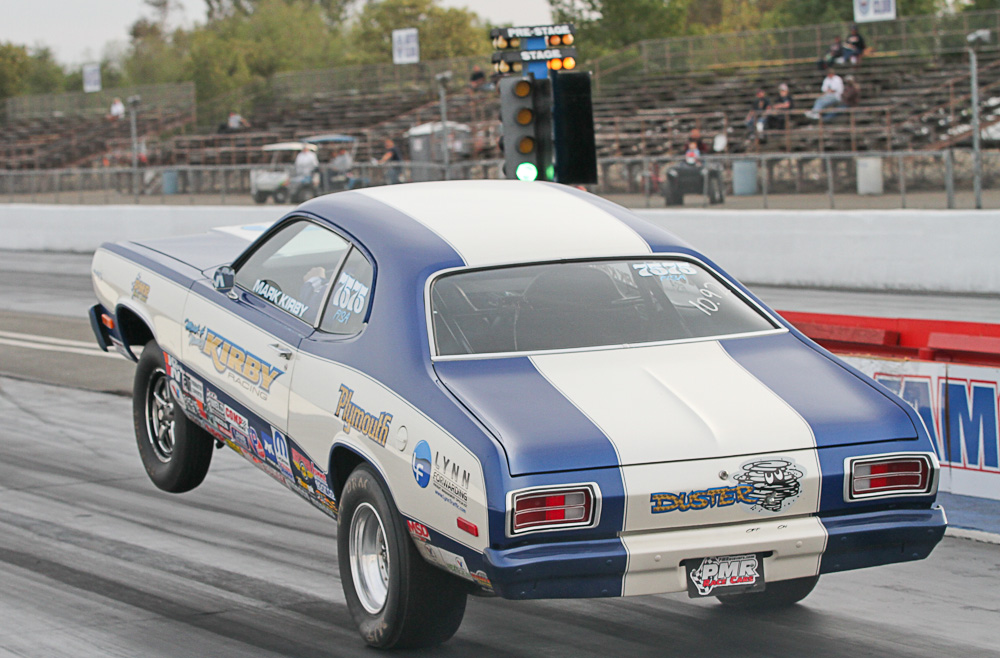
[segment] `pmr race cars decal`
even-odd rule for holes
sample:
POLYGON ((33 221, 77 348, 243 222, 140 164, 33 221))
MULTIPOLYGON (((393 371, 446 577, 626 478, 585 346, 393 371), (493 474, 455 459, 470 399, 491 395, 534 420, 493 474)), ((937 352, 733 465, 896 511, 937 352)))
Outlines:
POLYGON ((352 428, 356 429, 362 434, 381 446, 385 446, 388 436, 393 415, 383 411, 377 417, 351 401, 355 392, 341 383, 339 390, 339 398, 336 410, 334 415, 343 421, 345 433, 349 434, 352 428))
POLYGON ((689 567, 689 581, 688 589, 691 596, 708 596, 714 592, 727 594, 750 591, 759 591, 764 590, 763 563, 757 554, 744 554, 740 555, 704 558, 693 568, 689 567))
POLYGON ((650 513, 657 514, 677 511, 682 512, 732 506, 738 503, 750 511, 761 513, 777 513, 790 506, 801 494, 801 479, 805 473, 804 467, 787 458, 752 460, 741 465, 741 471, 732 476, 739 485, 684 492, 657 492, 650 495, 650 513))
POLYGON ((758 512, 779 512, 792 504, 801 495, 801 485, 800 480, 804 475, 804 468, 789 459, 782 458, 750 461, 741 465, 742 472, 738 473, 733 476, 736 481, 752 488, 747 497, 751 499, 750 510, 758 512))

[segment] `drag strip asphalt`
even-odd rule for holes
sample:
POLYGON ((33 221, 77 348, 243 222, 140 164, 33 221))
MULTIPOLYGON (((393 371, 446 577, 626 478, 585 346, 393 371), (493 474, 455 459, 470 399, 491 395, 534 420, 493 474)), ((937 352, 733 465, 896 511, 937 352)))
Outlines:
MULTIPOLYGON (((141 468, 132 433, 130 399, 0 377, 0 529, 0 655, 88 658, 97 656, 192 657, 368 655, 346 609, 338 577, 334 522, 227 450, 217 451, 206 482, 190 494, 172 495, 156 491, 141 468)), ((518 602, 470 597, 466 618, 456 637, 436 651, 393 655, 482 656, 676 656, 809 657, 998 655, 994 627, 1000 608, 1000 588, 995 588, 1000 546, 947 537, 928 560, 826 576, 805 603, 787 611, 754 615, 729 612, 712 600, 690 600, 684 594, 615 599, 518 602)))

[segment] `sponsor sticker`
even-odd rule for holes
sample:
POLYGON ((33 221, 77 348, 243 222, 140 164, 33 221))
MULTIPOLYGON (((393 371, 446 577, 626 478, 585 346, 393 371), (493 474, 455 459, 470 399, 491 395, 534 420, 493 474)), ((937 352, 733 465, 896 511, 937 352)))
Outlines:
POLYGON ((470 473, 453 459, 439 451, 435 451, 432 481, 436 495, 463 512, 467 511, 468 499, 468 491, 470 480, 470 473))
POLYGON ((431 452, 427 441, 421 440, 415 446, 411 463, 413 474, 418 485, 422 488, 426 488, 430 482, 431 472, 431 452))
POLYGON ((132 283, 131 292, 132 298, 143 303, 147 302, 150 290, 150 286, 148 283, 141 281, 141 272, 132 283))
POLYGON ((426 542, 430 541, 429 530, 422 524, 418 522, 410 520, 407 520, 408 529, 412 537, 417 540, 422 542, 426 542))
POLYGON ((765 588, 763 560, 758 554, 744 554, 730 556, 710 557, 687 562, 688 574, 688 591, 692 599, 721 593, 726 594, 753 591, 761 591, 765 588))
POLYGON ((283 474, 290 478, 294 478, 294 474, 292 470, 288 445, 285 436, 280 432, 272 427, 273 447, 277 463, 283 474))
POLYGON ((752 487, 746 497, 751 501, 747 505, 751 511, 762 513, 778 513, 792 505, 801 495, 801 479, 805 474, 805 469, 788 458, 754 459, 741 465, 741 472, 734 474, 733 479, 742 485, 752 487))
POLYGON ((417 546, 420 551, 428 561, 444 568, 455 575, 468 580, 474 580, 463 557, 436 546, 423 542, 418 542, 417 546))

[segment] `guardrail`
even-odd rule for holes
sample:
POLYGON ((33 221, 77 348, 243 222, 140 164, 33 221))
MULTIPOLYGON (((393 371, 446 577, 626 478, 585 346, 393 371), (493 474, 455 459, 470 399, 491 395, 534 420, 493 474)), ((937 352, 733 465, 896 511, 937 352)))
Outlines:
MULTIPOLYGON (((950 208, 971 207, 972 173, 972 150, 956 149, 939 151, 764 153, 704 156, 702 165, 716 172, 726 196, 724 208, 950 208)), ((252 204, 251 171, 271 168, 258 165, 209 166, 184 165, 159 167, 0 171, 0 203, 139 204, 252 204)), ((318 193, 333 192, 354 187, 384 185, 395 179, 410 181, 501 178, 502 160, 467 160, 445 166, 440 164, 409 162, 398 165, 356 164, 349 176, 337 175, 327 164, 322 167, 314 190, 318 193)), ((635 207, 663 206, 666 170, 685 162, 680 156, 600 158, 598 163, 601 181, 589 189, 635 207)), ((1000 208, 1000 192, 992 192, 1000 178, 1000 152, 986 151, 984 155, 984 208, 1000 208)), ((704 176, 702 190, 688 190, 685 205, 709 207, 708 176, 704 176)), ((293 181, 287 195, 289 202, 295 197, 296 186, 293 181)), ((263 202, 274 203, 274 195, 268 195, 263 202)))

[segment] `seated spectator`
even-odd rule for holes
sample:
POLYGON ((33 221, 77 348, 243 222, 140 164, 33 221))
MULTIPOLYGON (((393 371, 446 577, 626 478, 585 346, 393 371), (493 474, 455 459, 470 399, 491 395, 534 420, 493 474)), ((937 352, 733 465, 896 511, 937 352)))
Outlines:
POLYGON ((837 36, 834 40, 826 54, 818 61, 818 65, 821 70, 827 69, 838 63, 843 63, 844 59, 844 49, 841 37, 837 36))
POLYGON ((701 145, 697 139, 690 139, 687 145, 685 153, 685 162, 690 165, 697 166, 701 166, 701 158, 702 152, 700 148, 701 145))
MULTIPOLYGON (((832 67, 827 69, 827 74, 822 84, 821 89, 822 94, 815 102, 811 110, 805 115, 812 119, 818 119, 820 110, 841 105, 844 88, 844 82, 841 78, 832 67)), ((823 115, 823 118, 826 122, 834 117, 836 113, 828 113, 823 115)))
POLYGON ((310 178, 315 170, 319 167, 318 159, 315 153, 308 144, 303 144, 302 149, 297 156, 294 164, 296 176, 302 179, 310 178))
POLYGON ((758 88, 755 98, 752 102, 751 108, 747 115, 745 122, 747 129, 747 139, 762 138, 765 128, 765 116, 771 105, 764 88, 758 88))
POLYGON ((489 87, 485 74, 479 65, 474 65, 469 80, 469 87, 470 91, 474 92, 482 90, 487 90, 489 87))
POLYGON ((858 27, 855 23, 851 25, 850 34, 847 38, 842 50, 844 59, 852 64, 857 64, 866 49, 865 39, 860 35, 858 27))
POLYGON ((115 97, 112 102, 109 109, 108 119, 115 121, 122 119, 125 114, 125 107, 122 101, 119 97, 115 97))
POLYGON ((688 149, 690 149, 692 143, 699 153, 699 155, 709 153, 710 151, 708 144, 702 137, 700 129, 694 127, 689 134, 688 141, 688 149))
POLYGON ((850 108, 857 107, 860 102, 860 88, 854 76, 850 75, 845 77, 845 85, 842 97, 842 104, 846 107, 850 108))
POLYGON ((250 128, 250 123, 235 111, 230 111, 226 122, 224 125, 226 129, 219 132, 237 132, 244 128, 250 128))
POLYGON ((788 114, 790 110, 794 109, 794 100, 790 93, 787 83, 781 83, 778 88, 779 92, 779 96, 771 107, 768 118, 768 128, 779 130, 784 130, 786 127, 788 114))

